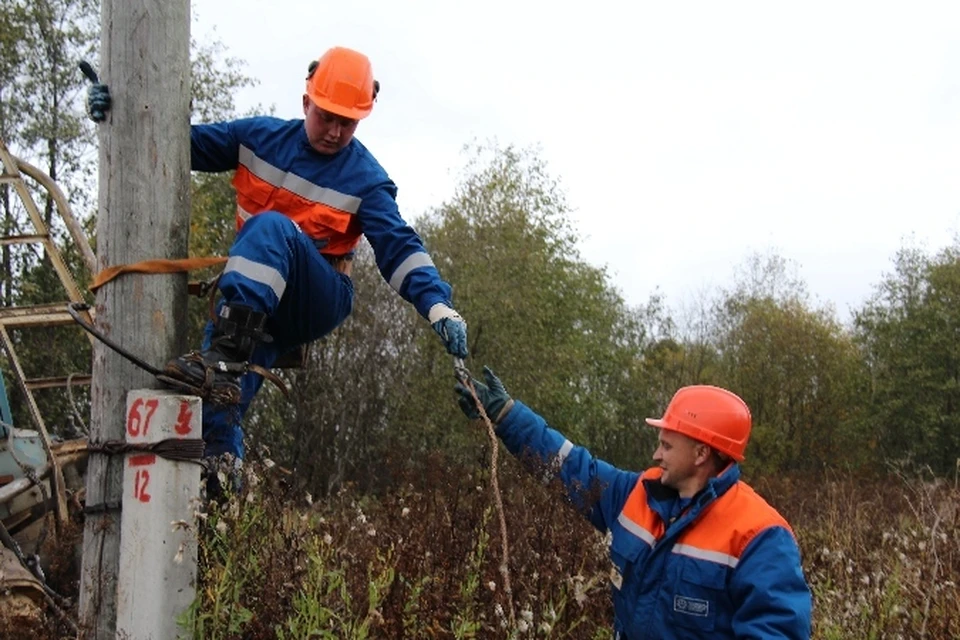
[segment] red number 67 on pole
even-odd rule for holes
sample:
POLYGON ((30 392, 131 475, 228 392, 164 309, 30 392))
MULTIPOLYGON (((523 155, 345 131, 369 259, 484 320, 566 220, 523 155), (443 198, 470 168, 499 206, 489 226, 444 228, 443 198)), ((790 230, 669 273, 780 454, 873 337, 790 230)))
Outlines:
POLYGON ((156 398, 145 399, 141 398, 137 398, 132 404, 128 413, 126 425, 126 429, 129 436, 134 437, 146 436, 149 429, 151 419, 159 406, 159 400, 156 398))

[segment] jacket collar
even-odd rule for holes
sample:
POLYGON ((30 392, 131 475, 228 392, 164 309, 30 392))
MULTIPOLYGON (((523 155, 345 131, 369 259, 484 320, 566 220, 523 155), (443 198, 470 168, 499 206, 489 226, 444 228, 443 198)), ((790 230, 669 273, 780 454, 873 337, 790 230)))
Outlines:
MULTIPOLYGON (((686 522, 696 517, 701 510, 725 493, 739 481, 741 473, 739 464, 732 462, 719 474, 709 479, 705 487, 693 497, 690 507, 680 521, 686 522)), ((646 491, 648 504, 660 517, 663 522, 669 522, 670 515, 675 501, 679 499, 678 492, 672 488, 664 486, 660 481, 661 472, 659 468, 653 468, 644 473, 642 478, 646 491)))

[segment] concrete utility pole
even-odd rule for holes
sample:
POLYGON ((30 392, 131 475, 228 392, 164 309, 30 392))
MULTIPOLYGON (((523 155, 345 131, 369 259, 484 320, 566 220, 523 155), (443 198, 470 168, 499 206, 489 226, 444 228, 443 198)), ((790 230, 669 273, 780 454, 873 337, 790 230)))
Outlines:
MULTIPOLYGON (((187 256, 189 221, 189 122, 190 78, 189 45, 190 4, 188 0, 102 0, 102 38, 101 81, 109 86, 113 102, 107 121, 99 125, 99 212, 97 226, 97 265, 99 269, 154 258, 179 258, 187 256)), ((182 275, 151 275, 127 274, 100 287, 96 300, 96 325, 105 335, 150 363, 159 366, 184 350, 184 340, 177 330, 186 323, 186 278, 182 275)), ((81 624, 87 639, 112 640, 116 637, 120 533, 123 457, 91 454, 88 471, 80 601, 81 624)), ((93 353, 91 444, 124 440, 127 393, 132 389, 157 388, 156 380, 98 342, 93 353)))

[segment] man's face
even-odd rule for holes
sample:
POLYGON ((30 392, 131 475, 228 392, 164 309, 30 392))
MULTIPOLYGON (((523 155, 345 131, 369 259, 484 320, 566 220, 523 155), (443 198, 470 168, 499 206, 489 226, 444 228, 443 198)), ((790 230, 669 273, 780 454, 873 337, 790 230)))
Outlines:
POLYGON ((306 132, 310 145, 319 153, 328 155, 336 153, 349 144, 355 132, 358 122, 329 112, 319 108, 310 100, 308 96, 304 94, 303 99, 306 132))
POLYGON ((683 496, 692 495, 702 487, 698 486, 697 470, 710 454, 706 446, 682 434, 666 429, 660 429, 658 440, 658 446, 653 455, 653 459, 662 470, 661 483, 678 491, 683 496))

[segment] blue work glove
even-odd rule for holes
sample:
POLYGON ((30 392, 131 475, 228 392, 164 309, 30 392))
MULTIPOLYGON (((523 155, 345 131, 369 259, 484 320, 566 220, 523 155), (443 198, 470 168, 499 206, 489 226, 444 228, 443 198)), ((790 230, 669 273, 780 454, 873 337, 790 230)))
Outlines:
POLYGON ((108 86, 104 84, 99 83, 91 85, 88 89, 87 100, 87 109, 89 117, 95 122, 102 122, 106 120, 106 113, 110 108, 112 99, 110 95, 108 86))
MULTIPOLYGON (((484 366, 483 372, 486 384, 472 378, 471 379, 476 395, 483 407, 486 414, 494 424, 498 424, 513 407, 514 401, 507 393, 503 384, 489 367, 484 366)), ((477 420, 481 417, 472 393, 468 387, 459 381, 454 389, 459 395, 458 403, 461 409, 468 418, 477 420)))
POLYGON ((468 356, 467 345, 466 324, 462 317, 453 309, 441 304, 437 304, 430 310, 429 319, 433 328, 443 341, 448 353, 462 359, 468 356))
POLYGON ((111 108, 112 100, 108 86, 99 82, 98 76, 89 63, 82 61, 79 65, 81 70, 84 74, 92 83, 87 92, 87 111, 90 118, 95 122, 102 122, 106 120, 106 112, 111 108))

